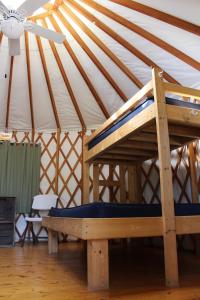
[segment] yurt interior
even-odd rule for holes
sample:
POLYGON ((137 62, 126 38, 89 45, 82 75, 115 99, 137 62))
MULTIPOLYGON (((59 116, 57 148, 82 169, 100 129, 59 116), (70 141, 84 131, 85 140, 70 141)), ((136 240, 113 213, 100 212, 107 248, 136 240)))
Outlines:
POLYGON ((21 300, 130 300, 156 300, 160 299, 187 300, 200 300, 200 84, 200 0, 1 0, 0 5, 0 299, 21 300))

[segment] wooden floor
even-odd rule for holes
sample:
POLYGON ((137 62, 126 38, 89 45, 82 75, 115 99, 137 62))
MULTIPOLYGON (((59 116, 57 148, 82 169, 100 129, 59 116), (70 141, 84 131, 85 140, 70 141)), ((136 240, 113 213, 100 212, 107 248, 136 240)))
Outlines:
POLYGON ((88 292, 86 285, 86 262, 83 250, 83 245, 79 243, 71 243, 59 245, 59 253, 50 257, 47 253, 47 243, 39 243, 39 246, 26 245, 22 248, 18 246, 14 248, 0 248, 0 299, 35 300, 47 299, 50 300, 71 300, 75 299, 88 300, 104 300, 108 299, 123 300, 127 299, 142 300, 166 300, 171 299, 176 300, 180 299, 187 300, 200 300, 200 257, 196 256, 192 254, 184 253, 179 257, 180 262, 181 284, 180 289, 169 290, 164 288, 163 254, 161 250, 144 247, 123 247, 119 245, 112 245, 110 256, 110 283, 111 287, 109 291, 94 293, 88 292))

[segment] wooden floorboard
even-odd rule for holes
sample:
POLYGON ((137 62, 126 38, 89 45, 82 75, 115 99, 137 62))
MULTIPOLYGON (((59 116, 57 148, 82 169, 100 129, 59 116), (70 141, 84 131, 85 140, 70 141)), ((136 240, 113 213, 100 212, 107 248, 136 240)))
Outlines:
POLYGON ((179 255, 180 277, 180 288, 174 289, 166 289, 164 286, 164 276, 163 251, 159 249, 154 249, 147 247, 141 247, 131 246, 127 247, 120 245, 112 245, 110 251, 110 291, 92 293, 87 290, 86 279, 86 257, 83 250, 83 244, 79 243, 74 243, 60 244, 58 254, 48 255, 47 243, 39 243, 39 246, 26 245, 22 248, 18 246, 14 248, 0 248, 0 299, 4 299, 19 300, 26 299, 30 300, 34 299, 40 300, 44 299, 53 300, 70 300, 74 299, 89 300, 105 300, 109 299, 122 300, 127 300, 131 299, 138 300, 158 300, 162 299, 185 300, 196 300, 200 299, 200 257, 190 253, 183 253, 179 255))

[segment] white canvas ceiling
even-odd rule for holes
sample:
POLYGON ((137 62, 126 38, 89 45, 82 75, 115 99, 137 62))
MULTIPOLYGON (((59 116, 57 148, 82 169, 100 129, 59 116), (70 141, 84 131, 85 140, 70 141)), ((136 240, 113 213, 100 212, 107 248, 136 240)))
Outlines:
MULTIPOLYGON (((59 124, 62 129, 80 129, 83 124, 89 128, 93 128, 104 122, 107 116, 112 114, 123 104, 125 100, 130 98, 139 88, 127 74, 93 41, 86 31, 72 14, 76 16, 102 43, 115 55, 115 59, 119 59, 128 72, 133 74, 143 85, 151 79, 151 67, 130 51, 126 46, 121 44, 100 28, 99 23, 84 16, 77 9, 75 4, 79 5, 106 25, 150 60, 161 68, 180 84, 200 89, 200 34, 196 34, 169 24, 127 7, 108 0, 83 1, 79 0, 69 1, 65 0, 65 9, 62 3, 51 12, 55 21, 66 36, 66 42, 68 49, 63 45, 55 45, 60 60, 68 83, 64 80, 48 40, 41 39, 42 48, 50 81, 50 88, 52 92, 51 98, 44 71, 40 54, 35 36, 31 34, 28 35, 30 62, 30 70, 31 80, 28 81, 26 50, 24 36, 21 37, 21 55, 14 57, 12 78, 10 86, 10 98, 8 97, 11 59, 8 54, 7 38, 3 36, 1 43, 0 58, 1 65, 0 70, 0 130, 5 130, 7 116, 8 129, 23 130, 31 130, 33 123, 36 130, 48 131, 55 130, 58 126, 55 117, 55 109, 58 116, 59 124), (86 2, 97 3, 152 34, 182 52, 192 59, 192 65, 183 61, 182 57, 176 56, 136 33, 95 9, 93 5, 86 4, 86 2), (82 40, 75 39, 70 28, 66 29, 60 17, 56 14, 57 9, 82 40), (81 69, 88 78, 91 88, 73 59, 74 55, 81 66, 81 69), (30 85, 32 92, 33 106, 32 110, 33 120, 31 119, 30 96, 30 85), (97 102, 99 98, 105 108, 106 114, 97 102), (82 122, 73 101, 76 102, 82 117, 82 122), (52 96, 56 107, 52 109, 52 96), (92 53, 88 56, 88 49, 92 53), (70 54, 69 49, 74 52, 70 54)), ((141 0, 139 1, 130 1, 144 4, 191 23, 200 26, 199 14, 200 10, 200 0, 194 0, 165 0, 159 1, 141 0)), ((49 29, 55 29, 47 15, 45 19, 49 29)), ((16 1, 3 0, 5 4, 12 4, 16 1)), ((24 1, 18 0, 16 6, 24 1)), ((38 19, 38 24, 45 25, 38 19)), ((45 12, 44 8, 37 13, 45 12)))

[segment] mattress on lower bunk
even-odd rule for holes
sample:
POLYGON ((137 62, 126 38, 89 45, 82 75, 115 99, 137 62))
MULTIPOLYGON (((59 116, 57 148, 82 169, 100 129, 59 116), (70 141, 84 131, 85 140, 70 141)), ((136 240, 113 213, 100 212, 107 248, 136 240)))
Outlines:
MULTIPOLYGON (((106 138, 108 136, 118 129, 126 123, 131 119, 142 111, 149 106, 154 103, 154 98, 152 97, 150 98, 149 98, 135 109, 123 117, 119 120, 112 126, 100 134, 95 138, 88 144, 88 148, 89 150, 106 138)), ((166 104, 178 106, 188 108, 200 110, 200 104, 198 104, 187 102, 180 100, 175 99, 166 97, 166 104)))
MULTIPOLYGON (((161 205, 157 204, 127 204, 109 203, 100 202, 87 204, 71 208, 51 208, 50 213, 49 211, 49 216, 56 217, 83 218, 116 218, 139 217, 158 217, 162 215, 161 210, 161 205)), ((175 216, 185 216, 200 215, 200 204, 175 204, 175 216)))

